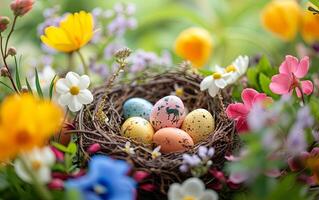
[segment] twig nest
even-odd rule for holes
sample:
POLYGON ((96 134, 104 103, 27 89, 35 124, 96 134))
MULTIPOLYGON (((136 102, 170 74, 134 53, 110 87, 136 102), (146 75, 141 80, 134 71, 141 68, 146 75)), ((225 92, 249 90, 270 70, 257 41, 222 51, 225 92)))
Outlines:
MULTIPOLYGON (((229 100, 229 96, 225 93, 222 98, 219 96, 212 98, 205 92, 200 91, 199 85, 203 77, 193 73, 179 70, 158 74, 146 74, 133 80, 128 83, 123 83, 116 85, 110 90, 100 87, 94 90, 94 102, 83 109, 78 115, 75 122, 79 138, 78 139, 79 146, 83 153, 88 156, 85 150, 94 143, 99 143, 101 147, 100 153, 119 159, 126 160, 132 164, 134 171, 143 171, 151 174, 143 181, 153 184, 158 190, 153 194, 166 193, 169 185, 175 182, 181 182, 192 175, 189 173, 183 173, 179 169, 183 161, 183 152, 165 153, 160 154, 161 148, 156 144, 151 145, 136 141, 135 136, 141 136, 136 133, 128 137, 122 135, 123 131, 122 126, 125 121, 123 113, 123 103, 129 99, 138 97, 145 99, 155 105, 155 109, 158 109, 156 102, 160 99, 173 94, 177 94, 175 87, 182 88, 183 92, 178 94, 181 102, 168 99, 173 103, 167 108, 161 108, 169 115, 164 116, 171 122, 181 125, 180 119, 184 119, 186 110, 192 111, 200 108, 208 111, 212 116, 205 115, 209 122, 209 126, 203 118, 200 125, 205 124, 207 128, 196 138, 195 132, 191 134, 193 138, 189 137, 189 143, 185 145, 186 148, 184 153, 192 154, 197 153, 200 146, 204 146, 208 148, 214 147, 215 153, 212 162, 212 167, 221 167, 225 161, 224 156, 233 149, 237 142, 235 139, 234 123, 227 118, 223 109, 229 100), (105 116, 108 120, 102 123, 94 117, 99 109, 100 102, 106 91, 108 91, 107 99, 102 109, 105 116), (189 145, 194 138, 196 142, 193 146, 189 145), (211 120, 214 117, 215 123, 211 120), (213 130, 209 134, 209 130, 213 130), (177 109, 179 113, 177 116, 177 109)), ((207 183, 210 179, 203 175, 202 180, 207 183)), ((150 121, 156 121, 153 115, 150 121)), ((184 125, 186 130, 189 126, 187 123, 184 125)), ((160 125, 156 128, 164 128, 164 126, 160 125)), ((193 113, 189 118, 192 118, 193 113)), ((157 115, 156 111, 153 112, 157 115)))

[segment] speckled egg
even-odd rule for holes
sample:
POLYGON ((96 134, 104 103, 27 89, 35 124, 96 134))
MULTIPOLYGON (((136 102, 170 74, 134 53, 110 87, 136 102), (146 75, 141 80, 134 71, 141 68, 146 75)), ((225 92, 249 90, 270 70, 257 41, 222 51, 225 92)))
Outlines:
POLYGON ((127 119, 131 117, 141 117, 149 121, 151 110, 152 112, 153 104, 146 100, 141 98, 131 98, 124 102, 123 109, 124 118, 127 119))
POLYGON ((204 109, 197 109, 187 114, 187 115, 184 120, 181 129, 188 133, 192 138, 195 144, 203 140, 207 139, 207 138, 213 131, 215 127, 215 121, 213 117, 210 112, 204 109))
POLYGON ((157 101, 152 110, 150 117, 150 121, 155 130, 158 130, 162 128, 168 127, 172 127, 179 128, 181 125, 185 117, 185 110, 184 105, 182 101, 179 97, 175 96, 167 96, 157 101))
POLYGON ((145 144, 149 144, 152 143, 152 139, 154 134, 154 130, 150 123, 146 120, 144 118, 138 117, 132 117, 128 119, 127 119, 122 126, 121 130, 121 134, 126 137, 131 138, 137 141, 145 144))
POLYGON ((154 134, 153 138, 153 142, 156 144, 161 146, 160 152, 164 153, 183 152, 188 149, 192 147, 194 143, 191 137, 184 131, 180 129, 176 128, 169 127, 167 128, 163 128, 159 130, 154 134))

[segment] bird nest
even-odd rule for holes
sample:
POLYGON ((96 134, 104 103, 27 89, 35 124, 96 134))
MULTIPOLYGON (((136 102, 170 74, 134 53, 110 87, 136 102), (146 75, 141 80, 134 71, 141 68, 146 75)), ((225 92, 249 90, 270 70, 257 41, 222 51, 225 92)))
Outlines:
MULTIPOLYGON (((75 123, 78 135, 78 141, 81 152, 85 156, 89 156, 86 151, 89 146, 95 143, 99 143, 101 147, 100 153, 105 154, 114 158, 125 160, 133 165, 133 171, 144 171, 150 174, 144 181, 155 185, 158 189, 158 194, 167 192, 168 186, 174 182, 181 182, 191 176, 191 174, 180 172, 179 168, 183 161, 182 157, 183 153, 174 153, 164 154, 154 159, 151 153, 155 146, 151 147, 122 136, 121 135, 121 126, 124 121, 122 110, 123 103, 128 99, 134 97, 140 97, 154 103, 163 97, 172 94, 175 90, 176 86, 183 88, 184 92, 181 98, 186 108, 190 111, 199 108, 203 108, 211 112, 215 119, 215 130, 210 135, 208 139, 195 145, 192 149, 190 149, 185 152, 190 154, 197 153, 199 147, 203 145, 207 147, 215 147, 215 153, 212 159, 213 163, 212 167, 221 167, 225 160, 224 158, 225 154, 233 150, 237 143, 235 137, 234 123, 225 116, 225 106, 229 101, 229 96, 225 92, 213 98, 209 96, 207 92, 200 91, 199 85, 202 80, 201 76, 187 70, 177 70, 155 75, 145 74, 127 83, 118 84, 111 88, 107 93, 107 98, 103 106, 103 112, 106 118, 103 123, 99 122, 95 117, 102 98, 106 91, 105 87, 99 87, 94 90, 95 101, 91 104, 85 107, 76 117, 75 123), (134 149, 135 154, 129 154, 125 149, 125 145, 129 141, 134 149)), ((201 178, 207 185, 213 180, 208 175, 201 178)))

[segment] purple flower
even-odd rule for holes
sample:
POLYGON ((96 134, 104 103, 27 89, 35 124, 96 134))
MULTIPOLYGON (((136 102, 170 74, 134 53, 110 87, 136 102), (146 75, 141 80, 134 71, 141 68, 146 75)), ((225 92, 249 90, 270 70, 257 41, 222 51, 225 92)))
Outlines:
POLYGON ((114 43, 110 43, 104 50, 104 58, 107 59, 111 59, 116 52, 120 49, 124 47, 124 45, 120 43, 116 42, 112 42, 114 43))
POLYGON ((209 148, 208 148, 204 146, 200 146, 198 150, 198 154, 202 159, 203 160, 211 159, 213 156, 215 152, 215 149, 211 147, 209 148))

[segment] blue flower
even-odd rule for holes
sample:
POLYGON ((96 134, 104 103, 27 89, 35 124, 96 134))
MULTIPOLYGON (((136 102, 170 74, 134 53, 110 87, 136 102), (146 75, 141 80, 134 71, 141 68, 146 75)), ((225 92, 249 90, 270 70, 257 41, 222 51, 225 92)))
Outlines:
POLYGON ((84 176, 76 179, 70 180, 66 184, 66 189, 73 189, 77 190, 81 193, 83 200, 131 200, 135 198, 135 188, 136 184, 134 180, 126 175, 129 169, 129 166, 126 162, 118 160, 114 160, 108 157, 99 155, 93 157, 89 164, 89 169, 88 173, 84 176))

